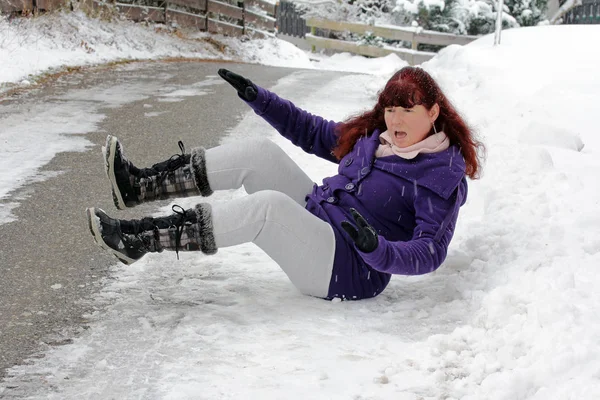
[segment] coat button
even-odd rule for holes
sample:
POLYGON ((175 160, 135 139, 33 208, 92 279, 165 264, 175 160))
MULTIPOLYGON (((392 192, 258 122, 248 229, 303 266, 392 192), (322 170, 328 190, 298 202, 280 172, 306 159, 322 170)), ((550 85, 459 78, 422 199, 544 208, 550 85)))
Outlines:
POLYGON ((345 189, 349 191, 353 190, 355 187, 356 186, 352 183, 349 183, 345 185, 345 189))
POLYGON ((370 168, 369 167, 365 167, 363 168, 362 168, 360 172, 361 172, 361 175, 365 176, 370 172, 370 168))
POLYGON ((332 196, 328 198, 327 197, 327 202, 332 204, 336 202, 337 202, 337 198, 332 196))
POLYGON ((346 159, 345 163, 344 163, 346 167, 350 166, 352 164, 353 160, 353 158, 349 158, 347 159, 346 159))

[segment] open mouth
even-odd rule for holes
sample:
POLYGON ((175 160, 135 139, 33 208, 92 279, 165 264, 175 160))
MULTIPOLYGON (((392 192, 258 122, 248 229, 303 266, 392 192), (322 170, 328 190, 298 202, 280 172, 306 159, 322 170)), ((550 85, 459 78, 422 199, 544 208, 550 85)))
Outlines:
POLYGON ((407 135, 407 133, 403 131, 396 131, 395 130, 394 135, 397 139, 404 139, 407 135))

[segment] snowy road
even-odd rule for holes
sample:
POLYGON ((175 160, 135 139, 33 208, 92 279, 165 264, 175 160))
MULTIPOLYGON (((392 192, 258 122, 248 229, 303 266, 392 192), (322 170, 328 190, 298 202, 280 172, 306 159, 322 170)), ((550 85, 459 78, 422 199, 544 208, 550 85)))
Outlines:
MULTIPOLYGON (((107 182, 101 163, 100 147, 109 132, 122 139, 128 154, 133 160, 156 162, 179 152, 176 140, 182 140, 189 148, 199 145, 210 147, 216 145, 227 130, 235 126, 246 107, 216 74, 217 68, 226 67, 248 75, 267 87, 295 70, 260 66, 194 62, 190 63, 154 63, 134 64, 116 69, 102 69, 64 77, 41 89, 2 103, 0 110, 0 135, 4 146, 10 150, 0 163, 3 169, 13 171, 13 175, 4 174, 0 192, 0 266, 0 378, 4 376, 5 369, 21 362, 36 350, 46 348, 47 344, 68 343, 74 332, 87 327, 82 313, 93 310, 82 300, 98 290, 115 260, 95 246, 86 228, 84 216, 85 207, 97 206, 114 211, 107 182)), ((156 208, 156 204, 121 214, 133 216, 156 208)))

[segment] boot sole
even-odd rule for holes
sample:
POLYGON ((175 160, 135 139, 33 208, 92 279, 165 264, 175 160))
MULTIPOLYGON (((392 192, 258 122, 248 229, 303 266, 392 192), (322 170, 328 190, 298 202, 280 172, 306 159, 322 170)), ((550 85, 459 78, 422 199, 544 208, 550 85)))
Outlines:
POLYGON ((108 135, 105 146, 105 161, 106 173, 109 180, 111 184, 111 189, 113 197, 113 201, 116 207, 121 210, 126 209, 127 207, 122 197, 116 181, 116 178, 114 172, 114 158, 115 158, 117 142, 118 142, 117 138, 112 136, 113 135, 108 135))
POLYGON ((116 251, 107 245, 102 238, 99 226, 97 222, 97 218, 95 215, 95 208, 87 208, 86 211, 88 222, 89 229, 94 238, 95 242, 102 248, 112 253, 122 262, 127 265, 133 264, 136 260, 130 258, 126 256, 121 253, 116 251))

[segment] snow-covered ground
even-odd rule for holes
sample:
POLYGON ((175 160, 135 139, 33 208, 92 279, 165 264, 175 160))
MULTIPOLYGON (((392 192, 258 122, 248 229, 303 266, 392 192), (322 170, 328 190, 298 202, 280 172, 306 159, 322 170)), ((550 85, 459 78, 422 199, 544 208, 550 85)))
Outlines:
MULTIPOLYGON (((446 263, 435 273, 418 277, 395 276, 383 295, 360 302, 329 302, 299 295, 275 264, 252 244, 222 249, 214 257, 187 253, 176 263, 173 254, 150 255, 130 267, 114 264, 113 279, 95 301, 113 303, 107 309, 88 316, 91 327, 71 344, 53 349, 30 365, 11 369, 12 378, 0 385, 0 395, 11 396, 10 382, 30 381, 39 389, 27 398, 38 399, 458 399, 600 399, 600 278, 596 271, 600 265, 600 181, 597 176, 600 165, 600 149, 596 113, 600 99, 600 54, 594 50, 600 26, 550 26, 504 31, 502 46, 494 47, 489 36, 463 47, 451 46, 425 65, 484 140, 488 153, 483 179, 471 182, 469 200, 462 210, 446 263)), ((392 56, 383 61, 344 56, 312 62, 308 55, 274 40, 253 42, 246 56, 259 62, 282 60, 280 65, 353 69, 370 74, 344 75, 323 87, 297 90, 303 71, 281 80, 273 90, 304 108, 338 120, 372 105, 375 96, 393 70, 405 64, 392 56)), ((303 153, 271 132, 272 136, 316 181, 333 172, 335 167, 303 153)), ((224 142, 243 136, 263 135, 268 126, 250 111, 224 142)), ((11 59, 0 62, 0 80, 16 82, 43 69, 22 61, 21 75, 10 72, 11 59)), ((24 177, 1 168, 0 181, 14 189, 24 177)), ((0 123, 0 140, 12 140, 20 131, 0 123)), ((243 192, 216 193, 209 201, 225 201, 243 192)), ((94 63, 123 56, 103 55, 99 45, 94 63)), ((0 160, 20 157, 0 148, 0 160)), ((57 54, 67 45, 57 32, 57 54)), ((73 50, 73 64, 87 63, 73 50)), ((69 58, 56 58, 54 66, 72 62, 69 58)), ((155 56, 148 47, 139 57, 155 56)), ((177 204, 191 205, 195 199, 185 199, 177 204)), ((135 49, 136 33, 130 41, 135 49)))

